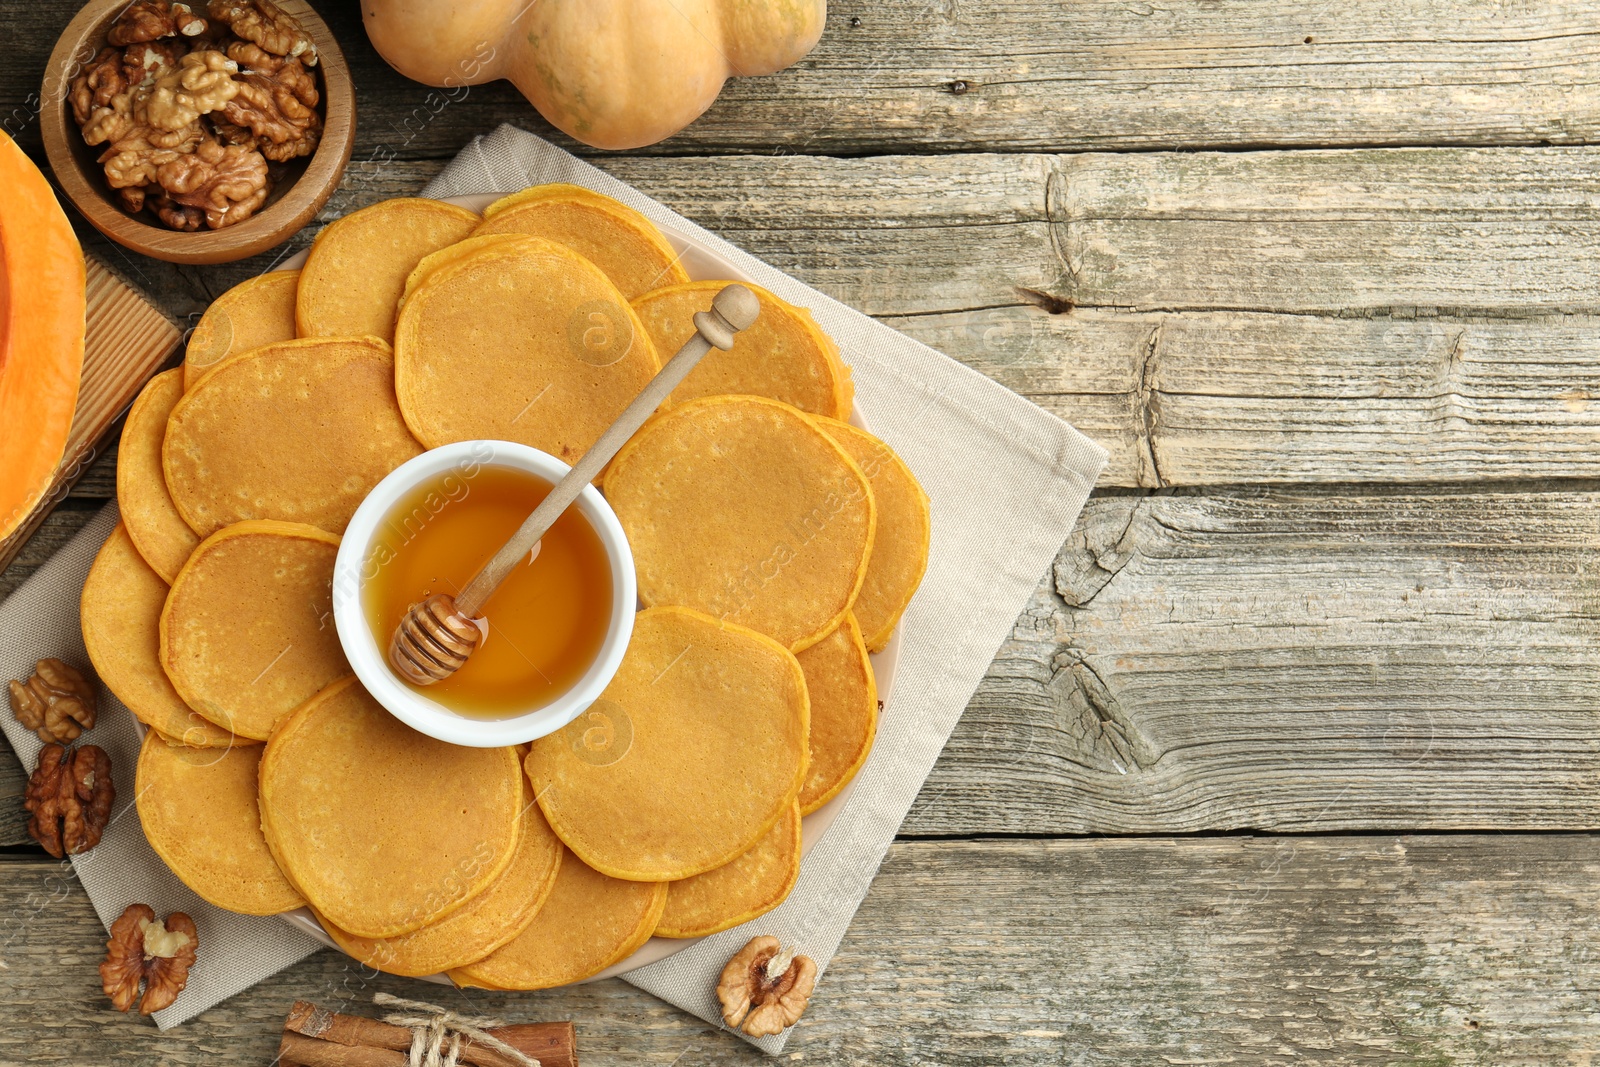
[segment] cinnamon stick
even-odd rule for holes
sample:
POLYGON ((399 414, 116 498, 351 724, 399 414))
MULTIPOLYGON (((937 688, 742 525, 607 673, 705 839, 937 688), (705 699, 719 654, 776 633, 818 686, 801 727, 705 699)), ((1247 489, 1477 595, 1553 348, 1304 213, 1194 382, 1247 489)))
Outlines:
POLYGON ((277 1062, 282 1067, 406 1067, 408 1058, 407 1053, 373 1046, 345 1045, 319 1040, 287 1030, 282 1034, 277 1062))
MULTIPOLYGON (((411 1030, 367 1017, 330 1012, 306 1001, 296 1001, 289 1011, 280 1050, 280 1064, 291 1067, 404 1067, 412 1040, 411 1030)), ((541 1062, 542 1067, 578 1067, 575 1032, 572 1022, 507 1025, 487 1031, 495 1037, 541 1062)), ((507 1056, 494 1050, 463 1040, 459 1062, 477 1067, 518 1067, 507 1056)))

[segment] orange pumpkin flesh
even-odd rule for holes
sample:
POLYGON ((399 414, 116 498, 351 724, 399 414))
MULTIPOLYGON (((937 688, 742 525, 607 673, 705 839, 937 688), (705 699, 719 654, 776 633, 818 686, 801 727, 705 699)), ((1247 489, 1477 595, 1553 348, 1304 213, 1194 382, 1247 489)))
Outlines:
POLYGON ((78 393, 84 350, 86 269, 81 248, 44 175, 8 136, 0 131, 0 264, 0 540, 12 534, 26 519, 48 489, 65 450, 78 393))

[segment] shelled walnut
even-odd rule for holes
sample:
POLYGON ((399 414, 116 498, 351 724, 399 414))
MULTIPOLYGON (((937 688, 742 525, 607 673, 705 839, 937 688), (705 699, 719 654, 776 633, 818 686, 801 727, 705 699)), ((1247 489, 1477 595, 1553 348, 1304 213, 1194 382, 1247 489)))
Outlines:
POLYGON ((158 178, 168 197, 175 205, 203 212, 205 224, 214 229, 240 221, 256 211, 268 196, 267 164, 261 153, 246 147, 207 140, 194 151, 160 167, 158 178))
POLYGON ((765 934, 752 939, 723 967, 716 990, 726 1024, 754 1037, 777 1035, 798 1021, 805 1009, 815 985, 817 971, 814 962, 807 956, 782 952, 779 939, 765 934))
POLYGON ((149 211, 172 229, 224 228, 249 218, 268 201, 277 175, 270 165, 311 155, 320 142, 323 126, 316 75, 317 49, 303 27, 269 0, 212 0, 203 15, 170 0, 138 0, 120 16, 107 34, 107 44, 71 83, 68 100, 87 144, 105 146, 98 160, 122 207, 131 214, 149 211))
POLYGON ((188 127, 201 116, 222 109, 238 94, 241 85, 232 76, 238 72, 238 65, 221 51, 201 50, 184 55, 176 67, 166 69, 156 76, 148 94, 142 98, 145 122, 159 130, 174 131, 188 127))
POLYGON ((141 1014, 147 1015, 171 1005, 186 985, 189 970, 195 963, 198 944, 197 930, 192 919, 181 911, 170 914, 164 923, 156 921, 154 910, 146 904, 134 903, 111 926, 106 956, 99 969, 104 991, 118 1011, 129 1012, 137 999, 141 1014))
POLYGON ((97 845, 109 820, 115 794, 109 757, 99 746, 89 745, 74 749, 57 744, 47 744, 40 750, 36 768, 26 787, 24 807, 32 814, 27 829, 30 836, 55 858, 84 853, 97 845))
POLYGON ((77 669, 54 657, 37 661, 34 674, 25 681, 11 680, 8 686, 10 706, 17 720, 28 729, 34 730, 41 741, 48 743, 70 742, 79 737, 83 730, 94 728, 96 720, 96 701, 93 687, 77 669))
POLYGON ((152 41, 163 37, 180 36, 192 37, 203 33, 206 28, 206 20, 194 14, 191 8, 181 3, 170 3, 166 0, 137 0, 122 15, 108 33, 107 44, 117 47, 152 41))
POLYGON ((317 53, 313 41, 298 23, 269 0, 210 0, 208 11, 211 18, 228 25, 235 36, 260 47, 265 52, 280 56, 301 58, 307 68, 317 64, 317 53))
POLYGON ((265 158, 280 162, 310 154, 320 141, 323 121, 315 109, 319 99, 313 74, 295 58, 281 64, 275 72, 245 72, 236 79, 241 89, 223 109, 223 115, 228 122, 252 131, 265 158))

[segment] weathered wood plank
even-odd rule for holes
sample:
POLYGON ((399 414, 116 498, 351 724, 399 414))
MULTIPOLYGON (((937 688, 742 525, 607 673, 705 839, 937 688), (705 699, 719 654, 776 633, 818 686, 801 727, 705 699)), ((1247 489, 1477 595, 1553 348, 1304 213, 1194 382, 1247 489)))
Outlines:
POLYGON ((80 500, 102 502, 114 498, 116 494, 116 462, 120 433, 120 427, 113 431, 112 435, 101 443, 98 455, 73 488, 69 496, 80 500))
POLYGON ((1210 496, 1117 497, 1094 500, 991 668, 906 823, 906 833, 1117 833, 1258 828, 1312 832, 1384 828, 1588 829, 1600 826, 1600 737, 1593 717, 1600 701, 1600 494, 1585 492, 1344 495, 1243 490, 1210 496))
MULTIPOLYGON (((1225 839, 901 843, 892 852, 788 1048, 792 1058, 846 1064, 1408 1063, 1535 1064, 1577 1061, 1600 1037, 1590 995, 1600 971, 1591 945, 1600 933, 1600 842, 1593 836, 1225 839)), ((758 1063, 755 1050, 616 981, 536 994, 461 993, 371 975, 326 951, 166 1034, 106 1008, 94 972, 105 936, 82 894, 46 862, 6 862, 0 897, 13 919, 0 975, 10 1022, 0 1034, 0 1061, 257 1065, 270 1060, 284 1012, 295 997, 360 1011, 379 988, 513 1019, 572 1018, 585 1063, 758 1063)))
POLYGON ((1600 309, 1592 281, 1600 250, 1600 148, 1538 150, 1404 149, 1302 152, 940 156, 916 159, 737 158, 698 168, 671 160, 629 158, 606 161, 609 169, 742 246, 871 314, 902 315, 1018 305, 1017 286, 1043 288, 1086 307, 1352 313, 1431 308, 1490 315, 1600 309))
POLYGON ((1600 549, 1600 495, 1585 492, 1332 495, 1235 491, 1208 497, 1114 497, 1095 500, 991 669, 906 825, 913 834, 1174 832, 1248 827, 1301 830, 1434 828, 1577 829, 1600 826, 1600 743, 1593 729, 1593 709, 1600 700, 1600 603, 1591 577, 1600 549))
POLYGON ((1100 484, 1140 486, 1371 481, 1414 482, 1589 477, 1599 474, 1600 318, 1568 314, 1499 320, 1432 316, 1337 317, 1229 312, 1127 313, 1089 309, 1054 316, 1030 307, 890 318, 885 321, 976 368, 1066 419, 1113 452, 1100 484))
MULTIPOLYGON (((23 805, 28 776, 4 737, 0 735, 0 847, 31 844, 26 828, 29 816, 23 805)), ((0 713, 10 715, 10 709, 7 705, 0 713)))
MULTIPOLYGON (((1600 150, 1435 152, 1264 153, 1241 156, 1087 157, 1062 165, 1044 156, 858 160, 722 160, 713 168, 671 160, 613 159, 613 172, 803 279, 968 363, 1068 419, 1114 452, 1102 485, 1190 485, 1258 482, 1499 480, 1591 475, 1600 452, 1600 343, 1591 278, 1600 271, 1600 150), (1083 217, 1063 229, 1086 249, 1077 279, 1062 272, 1044 203, 1051 175, 1069 172, 1067 208, 1083 217), (1053 315, 1019 296, 1018 286, 1114 302, 1053 315), (1113 225, 1135 248, 1115 249, 1086 228, 1113 225), (1210 246, 1193 242, 1190 225, 1216 226, 1210 246), (1411 247, 1405 265, 1392 260, 1397 242, 1411 247), (1211 175, 1227 177, 1227 196, 1214 191, 1211 175), (854 188, 874 188, 872 199, 842 195, 854 188), (1125 310, 1186 304, 1191 311, 1125 310), (1563 299, 1586 314, 1550 309, 1563 299)), ((171 313, 193 322, 214 294, 271 264, 272 256, 200 271, 144 261, 141 281, 171 313)), ((420 187, 441 165, 428 161, 353 169, 325 217, 420 187)))
MULTIPOLYGON (((891 151, 1143 149, 1283 145, 1586 143, 1600 135, 1600 25, 1591 6, 1574 0, 1487 6, 1465 0, 1420 0, 1402 5, 1365 0, 1316 9, 1300 5, 1162 5, 1095 0, 1064 5, 1054 0, 834 0, 824 38, 812 55, 779 76, 733 80, 711 110, 683 133, 647 151, 658 153, 769 152, 856 154, 891 151)), ((323 13, 341 42, 363 93, 357 157, 379 150, 412 155, 452 155, 471 134, 508 120, 549 132, 532 108, 505 83, 441 93, 404 80, 386 66, 366 41, 356 4, 329 4, 323 13)), ((26 127, 48 51, 72 12, 53 4, 19 7, 8 22, 25 58, 0 70, 0 119, 26 127)))
POLYGON ((0 575, 0 602, 8 596, 58 549, 64 545, 85 525, 93 518, 103 501, 82 500, 70 498, 51 513, 13 561, 0 575))

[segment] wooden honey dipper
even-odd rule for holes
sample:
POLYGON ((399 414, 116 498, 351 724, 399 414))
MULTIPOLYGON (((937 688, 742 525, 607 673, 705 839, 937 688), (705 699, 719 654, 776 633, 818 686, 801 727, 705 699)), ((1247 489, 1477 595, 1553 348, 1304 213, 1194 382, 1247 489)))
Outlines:
POLYGON ((736 333, 751 326, 760 312, 757 297, 743 285, 731 284, 716 293, 710 310, 693 315, 696 332, 640 392, 532 512, 457 597, 437 592, 411 607, 392 635, 388 655, 391 666, 406 680, 421 687, 441 681, 463 667, 483 636, 476 616, 511 570, 532 551, 546 532, 663 401, 713 346, 724 351, 732 347, 736 333))

